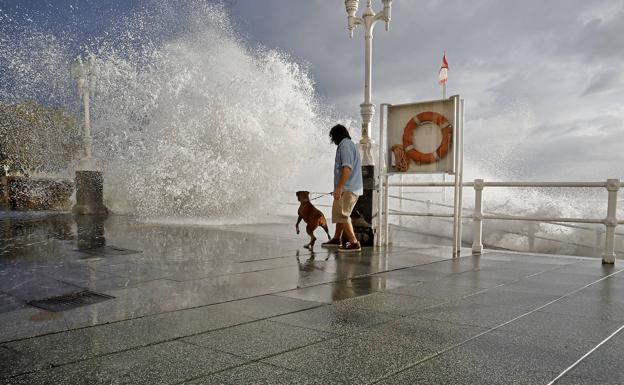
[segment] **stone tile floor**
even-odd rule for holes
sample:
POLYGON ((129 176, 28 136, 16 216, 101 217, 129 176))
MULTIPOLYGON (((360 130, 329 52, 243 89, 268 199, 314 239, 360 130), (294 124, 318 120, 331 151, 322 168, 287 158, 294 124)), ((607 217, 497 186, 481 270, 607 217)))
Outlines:
POLYGON ((204 226, 149 224, 122 217, 76 219, 68 214, 0 213, 0 384, 505 384, 574 384, 623 384, 624 315, 624 275, 617 266, 601 266, 599 259, 496 252, 450 260, 448 248, 400 242, 400 247, 364 250, 360 255, 343 256, 319 248, 313 253, 301 248, 306 237, 294 234, 292 223, 230 226, 204 226), (45 311, 31 306, 27 302, 87 289, 112 295, 114 299, 62 312, 45 311))

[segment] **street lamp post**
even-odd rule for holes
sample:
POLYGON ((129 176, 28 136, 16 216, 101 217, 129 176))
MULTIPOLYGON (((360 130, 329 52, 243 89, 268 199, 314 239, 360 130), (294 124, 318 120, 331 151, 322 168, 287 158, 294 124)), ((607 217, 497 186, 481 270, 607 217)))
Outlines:
POLYGON ((359 0, 345 0, 345 6, 348 17, 348 23, 349 37, 353 38, 353 31, 358 25, 362 25, 364 29, 365 45, 365 68, 364 91, 364 102, 360 104, 362 120, 362 128, 360 144, 362 155, 362 162, 364 166, 374 165, 374 157, 372 153, 373 141, 369 135, 371 123, 375 111, 374 106, 371 101, 371 90, 372 76, 371 72, 373 28, 378 21, 385 21, 386 32, 389 28, 389 24, 391 19, 391 8, 392 0, 382 0, 384 6, 382 11, 375 13, 372 8, 372 0, 367 0, 367 6, 361 18, 355 16, 358 8, 359 0))
POLYGON ((345 6, 348 17, 348 25, 349 37, 353 38, 353 31, 358 25, 362 25, 364 29, 365 45, 365 67, 364 90, 364 101, 360 106, 362 121, 362 127, 360 143, 360 152, 362 156, 363 195, 359 198, 352 217, 353 225, 357 238, 363 246, 374 246, 374 234, 371 226, 373 214, 375 183, 374 161, 373 148, 375 144, 369 135, 372 121, 375 111, 371 96, 371 89, 372 77, 371 73, 373 29, 377 21, 384 21, 388 31, 391 18, 391 6, 392 0, 382 0, 384 7, 382 11, 375 13, 372 8, 372 0, 367 0, 367 6, 361 18, 355 16, 358 9, 359 0, 345 0, 345 6))
POLYGON ((84 62, 80 56, 71 71, 77 83, 78 93, 82 99, 84 111, 83 145, 84 149, 84 155, 77 165, 75 174, 76 202, 72 210, 76 214, 90 214, 105 215, 109 212, 103 203, 103 175, 92 156, 92 145, 93 141, 91 132, 90 117, 90 97, 95 88, 96 76, 96 60, 95 55, 89 54, 84 62))
POLYGON ((82 98, 84 111, 84 129, 83 136, 84 156, 78 166, 79 169, 90 169, 94 167, 92 159, 92 141, 90 121, 90 96, 94 89, 95 85, 96 77, 95 56, 91 53, 84 62, 80 56, 72 68, 72 73, 77 83, 78 94, 82 98))

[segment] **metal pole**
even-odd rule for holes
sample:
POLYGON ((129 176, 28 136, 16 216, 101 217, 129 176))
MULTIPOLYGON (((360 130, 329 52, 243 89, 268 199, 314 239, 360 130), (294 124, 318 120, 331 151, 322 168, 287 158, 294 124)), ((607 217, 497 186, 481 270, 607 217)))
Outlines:
POLYGON ((384 212, 383 205, 384 189, 388 187, 384 187, 383 179, 387 172, 386 163, 387 162, 385 145, 384 108, 387 109, 387 104, 380 104, 380 137, 379 162, 377 176, 378 189, 377 196, 377 230, 376 245, 381 246, 382 229, 384 212))
MULTIPOLYGON (((84 128, 84 138, 83 138, 85 149, 85 155, 87 159, 90 159, 92 154, 92 141, 90 123, 90 107, 89 103, 90 93, 88 87, 84 87, 83 92, 84 117, 85 121, 84 128)), ((85 78, 85 84, 88 84, 89 80, 85 78)))
POLYGON ((387 246, 389 242, 389 226, 388 221, 389 205, 388 182, 389 178, 387 174, 384 177, 384 183, 386 187, 384 189, 384 211, 383 209, 384 215, 384 244, 387 246))
MULTIPOLYGON (((403 191, 403 186, 400 186, 399 189, 399 210, 402 211, 403 211, 403 195, 404 189, 403 191)), ((403 226, 403 222, 402 217, 399 217, 399 226, 401 227, 403 226)), ((400 183, 403 184, 403 174, 401 174, 400 177, 400 183)))
POLYGON ((618 223, 616 215, 617 205, 617 199, 618 191, 620 187, 620 183, 619 179, 608 179, 606 186, 608 193, 608 201, 607 216, 604 222, 606 229, 605 248, 602 257, 602 264, 614 264, 616 256, 615 254, 614 245, 615 230, 618 223))
POLYGON ((482 238, 482 217, 483 219, 482 202, 483 179, 475 179, 474 182, 475 198, 475 202, 473 222, 473 236, 472 255, 478 255, 482 254, 483 249, 482 238))
POLYGON ((362 165, 374 165, 372 153, 372 148, 373 142, 369 136, 370 128, 370 124, 374 115, 374 106, 371 102, 372 94, 371 86, 372 82, 372 73, 371 69, 372 63, 372 47, 373 29, 375 21, 375 14, 372 9, 371 5, 371 1, 368 1, 368 5, 362 17, 364 21, 365 37, 365 65, 364 88, 364 102, 360 104, 362 121, 362 126, 360 143, 362 152, 362 165))
POLYGON ((458 137, 459 133, 458 124, 459 119, 458 114, 458 97, 453 98, 454 113, 455 117, 453 123, 454 137, 454 145, 453 143, 454 151, 454 200, 453 207, 454 205, 453 219, 454 217, 453 226, 453 258, 459 257, 460 249, 457 247, 458 243, 458 236, 459 230, 458 226, 459 218, 459 213, 458 211, 459 205, 458 201, 459 197, 459 189, 461 188, 459 174, 459 144, 458 137))
POLYGON ((463 225, 462 221, 463 211, 462 209, 463 205, 463 149, 463 115, 464 111, 463 106, 463 100, 457 97, 458 103, 458 126, 457 130, 459 135, 458 139, 459 155, 458 164, 459 168, 458 173, 459 180, 458 187, 459 185, 458 200, 458 220, 457 243, 456 247, 459 255, 461 250, 462 236, 462 231, 463 225))

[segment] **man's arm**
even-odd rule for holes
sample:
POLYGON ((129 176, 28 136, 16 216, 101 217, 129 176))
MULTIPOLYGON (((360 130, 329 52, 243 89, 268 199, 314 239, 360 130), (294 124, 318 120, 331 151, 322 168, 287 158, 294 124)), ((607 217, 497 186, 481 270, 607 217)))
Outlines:
POLYGON ((340 199, 342 192, 342 190, 345 184, 348 179, 351 172, 351 168, 347 166, 343 166, 342 169, 341 176, 335 189, 334 194, 333 192, 334 199, 340 199))

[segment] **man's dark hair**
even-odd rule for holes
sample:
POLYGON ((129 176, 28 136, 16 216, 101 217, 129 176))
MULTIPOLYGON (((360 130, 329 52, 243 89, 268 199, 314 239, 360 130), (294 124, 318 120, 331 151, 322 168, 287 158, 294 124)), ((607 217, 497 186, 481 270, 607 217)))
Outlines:
POLYGON ((351 138, 348 131, 346 127, 340 124, 336 125, 330 129, 329 135, 331 139, 331 140, 334 144, 339 145, 342 140, 346 138, 352 139, 351 138))

